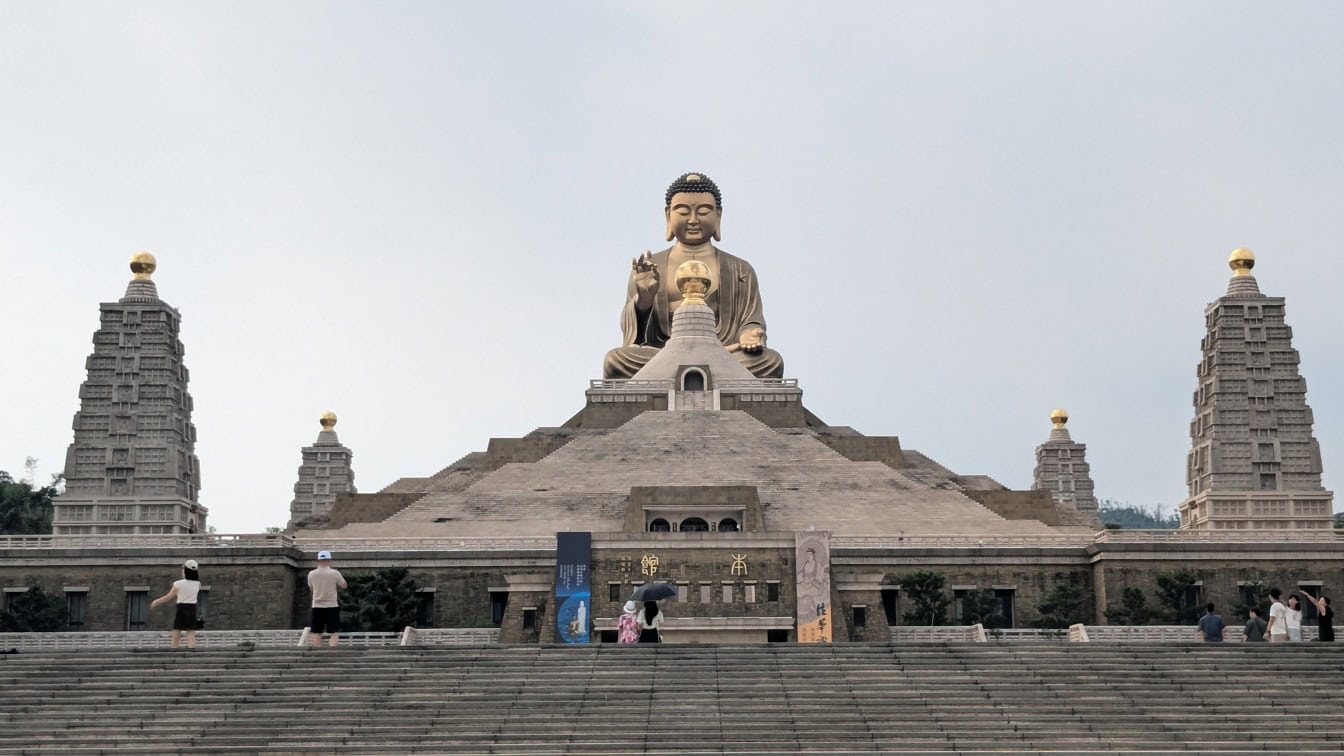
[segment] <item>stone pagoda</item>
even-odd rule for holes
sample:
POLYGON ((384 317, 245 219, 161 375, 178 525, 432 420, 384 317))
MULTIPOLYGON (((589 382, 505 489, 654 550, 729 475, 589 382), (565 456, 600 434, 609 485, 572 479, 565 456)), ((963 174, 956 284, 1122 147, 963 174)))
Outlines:
POLYGON ((94 335, 94 351, 87 361, 87 377, 80 390, 81 405, 73 421, 74 439, 68 450, 64 472, 67 490, 54 502, 53 531, 56 535, 93 534, 148 534, 205 532, 206 509, 198 503, 200 481, 199 464, 194 449, 196 430, 190 419, 193 405, 188 389, 189 373, 183 362, 184 348, 179 336, 181 316, 178 310, 161 300, 151 277, 157 266, 153 255, 141 251, 130 258, 133 277, 120 301, 100 304, 100 326, 94 335))
POLYGON ((1313 432, 1313 414, 1306 402, 1306 383, 1299 370, 1299 356, 1292 346, 1292 331, 1285 321, 1285 299, 1262 295, 1252 271, 1256 259, 1249 249, 1233 250, 1228 263, 1234 272, 1225 295, 1205 308, 1207 334, 1202 341, 1202 359, 1197 369, 1198 383, 1193 399, 1196 414, 1190 425, 1192 446, 1187 459, 1188 498, 1179 506, 1182 529, 1323 529, 1332 527, 1332 493, 1323 489, 1321 453, 1313 432))
POLYGON ((1059 505, 1076 508, 1083 516, 1097 517, 1098 507, 1089 465, 1086 459, 1086 445, 1074 442, 1067 428, 1069 417, 1064 409, 1055 409, 1050 416, 1053 427, 1047 441, 1036 448, 1036 465, 1034 469, 1032 490, 1047 490, 1059 505))
POLYGON ((329 515, 338 494, 356 493, 352 463, 353 452, 339 442, 335 429, 338 417, 332 412, 325 412, 319 419, 321 430, 314 444, 302 449, 302 462, 298 472, 298 479, 294 487, 294 498, 291 503, 289 528, 318 519, 324 519, 329 515))

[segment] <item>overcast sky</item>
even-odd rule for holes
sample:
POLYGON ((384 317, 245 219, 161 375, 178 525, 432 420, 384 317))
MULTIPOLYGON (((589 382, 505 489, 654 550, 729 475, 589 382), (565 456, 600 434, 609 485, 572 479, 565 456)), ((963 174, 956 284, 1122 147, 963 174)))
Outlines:
POLYGON ((0 378, 0 468, 21 474, 25 456, 39 457, 41 480, 62 468, 100 304, 123 296, 132 251, 154 252, 160 296, 181 310, 202 473, 201 500, 221 533, 285 524, 302 446, 314 442, 323 410, 338 412, 340 439, 353 449, 358 490, 372 493, 399 477, 430 475, 498 437, 561 424, 579 409, 607 349, 620 343, 619 317, 631 257, 663 246, 662 192, 680 172, 706 171, 724 191, 723 248, 751 261, 760 275, 770 338, 813 411, 830 424, 891 436, 954 469, 1026 488, 1054 406, 1070 410, 1073 438, 1087 444, 1099 496, 1145 505, 1181 501, 1204 306, 1226 290, 1230 249, 1254 248, 1261 291, 1286 298, 1331 488, 1344 468, 1344 336, 1339 328, 1344 186, 1344 4, 1243 2, 1005 3, 323 3, 0 3, 0 312, 5 350, 0 378))

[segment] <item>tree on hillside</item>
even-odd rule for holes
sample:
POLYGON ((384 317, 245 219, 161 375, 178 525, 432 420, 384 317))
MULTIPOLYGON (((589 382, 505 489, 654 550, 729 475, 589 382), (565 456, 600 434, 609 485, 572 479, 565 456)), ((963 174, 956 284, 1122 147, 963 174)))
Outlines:
POLYGON ((1162 505, 1156 504, 1149 507, 1137 506, 1109 499, 1102 499, 1098 505, 1098 515, 1103 524, 1109 528, 1136 529, 1174 529, 1180 525, 1179 515, 1174 512, 1168 513, 1162 505))
POLYGON ((905 576, 899 579, 901 589, 909 598, 910 610, 904 614, 905 623, 913 625, 943 625, 947 623, 947 614, 948 600, 944 590, 944 576, 940 573, 928 571, 920 571, 905 576))
POLYGON ((405 567, 389 567, 372 572, 353 575, 347 578, 348 587, 342 610, 342 622, 344 629, 352 631, 399 631, 409 625, 416 625, 419 602, 418 593, 420 586, 405 567))
POLYGON ((68 621, 66 602, 62 597, 48 592, 39 586, 33 585, 26 592, 9 594, 7 605, 4 611, 0 611, 0 632, 51 632, 63 629, 68 621))
POLYGON ((1043 597, 1038 609, 1040 617, 1035 624, 1041 628, 1066 628, 1071 625, 1086 622, 1086 599, 1081 588, 1071 583, 1057 583, 1043 597))
POLYGON ((28 472, 24 479, 16 481, 9 473, 0 470, 0 534, 17 535, 33 535, 50 534, 52 530, 52 502, 60 493, 59 488, 62 478, 59 474, 53 477, 48 486, 34 487, 32 477, 37 461, 30 457, 25 466, 28 472))

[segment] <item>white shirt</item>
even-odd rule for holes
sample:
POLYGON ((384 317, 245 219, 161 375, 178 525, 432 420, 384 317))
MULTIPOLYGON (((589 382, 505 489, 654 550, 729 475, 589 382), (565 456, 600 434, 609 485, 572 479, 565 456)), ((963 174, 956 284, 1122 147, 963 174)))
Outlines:
POLYGON ((200 581, 194 580, 188 580, 184 578, 174 582, 174 587, 177 591, 176 598, 178 604, 196 604, 198 600, 198 596, 201 586, 200 581))
POLYGON ((1291 630, 1296 628, 1300 630, 1301 626, 1302 611, 1300 610, 1285 607, 1287 629, 1291 630))
POLYGON ((1273 623, 1270 629, 1271 635, 1287 635, 1287 618, 1286 620, 1287 607, 1283 604, 1279 602, 1274 602, 1271 607, 1270 612, 1270 617, 1273 623))

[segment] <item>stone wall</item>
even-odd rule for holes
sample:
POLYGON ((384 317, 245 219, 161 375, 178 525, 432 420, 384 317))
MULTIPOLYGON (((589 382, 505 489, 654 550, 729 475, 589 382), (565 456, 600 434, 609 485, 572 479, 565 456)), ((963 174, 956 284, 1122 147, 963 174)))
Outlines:
POLYGON ((1052 526, 1061 524, 1054 499, 1049 491, 1040 490, 1030 491, 1016 491, 966 490, 965 495, 1002 517, 1011 520, 1036 520, 1052 526))
POLYGON ((664 605, 669 616, 688 617, 793 617, 796 611, 792 546, 745 547, 739 538, 733 538, 720 547, 708 542, 688 548, 681 543, 651 539, 644 543, 594 549, 592 577, 593 599, 593 617, 617 618, 636 587, 646 582, 669 582, 684 588, 686 600, 667 601, 664 605), (644 575, 642 565, 645 556, 657 557, 657 564, 653 575, 644 575), (733 574, 734 558, 737 554, 743 556, 746 574, 733 574), (770 601, 770 584, 777 585, 778 599, 770 601), (749 587, 755 599, 748 602, 749 587))
POLYGON ((382 492, 370 494, 339 494, 331 508, 325 524, 315 521, 300 523, 304 529, 337 528, 353 523, 379 522, 399 512, 423 496, 423 493, 389 493, 382 492))
MULTIPOLYGON (((152 554, 137 550, 72 551, 58 550, 45 551, 42 559, 15 566, 12 552, 0 554, 0 586, 9 587, 37 585, 61 597, 69 587, 87 589, 86 631, 119 631, 127 629, 127 588, 147 588, 150 600, 166 594, 181 575, 181 566, 187 559, 198 558, 203 587, 210 589, 206 607, 207 627, 214 629, 264 628, 273 629, 292 627, 292 598, 296 591, 296 556, 273 549, 237 549, 216 555, 182 551, 152 554)), ((170 629, 175 608, 170 605, 149 610, 145 629, 170 629)))

